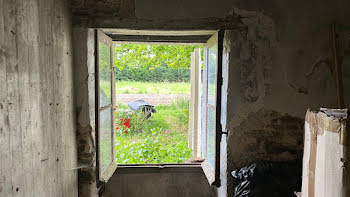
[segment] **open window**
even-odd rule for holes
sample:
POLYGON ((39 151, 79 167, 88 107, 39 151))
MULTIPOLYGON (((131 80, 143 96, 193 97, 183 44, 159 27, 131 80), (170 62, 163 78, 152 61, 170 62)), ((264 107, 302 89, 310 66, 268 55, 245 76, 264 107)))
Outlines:
MULTIPOLYGON (((201 106, 201 112, 193 113, 193 116, 201 116, 201 121, 195 121, 198 127, 193 127, 201 130, 201 150, 194 154, 195 157, 200 156, 205 159, 203 163, 196 166, 202 167, 211 185, 220 186, 219 174, 220 172, 220 143, 222 132, 220 121, 221 113, 221 96, 222 74, 222 61, 223 39, 224 31, 214 31, 200 32, 202 31, 183 32, 178 35, 172 35, 179 32, 169 32, 169 35, 163 32, 152 32, 139 30, 132 35, 126 35, 129 33, 122 31, 104 30, 109 36, 98 30, 96 32, 96 97, 96 129, 97 157, 96 162, 97 172, 97 176, 101 183, 107 182, 117 167, 115 156, 116 147, 116 137, 114 131, 118 130, 115 121, 119 117, 115 116, 118 110, 113 108, 116 106, 116 98, 114 61, 115 53, 113 41, 122 42, 134 42, 138 43, 142 42, 167 43, 195 43, 203 45, 203 90, 201 103, 196 100, 192 105, 201 106), (142 35, 142 33, 147 33, 147 35, 142 35)), ((200 52, 197 50, 197 76, 200 76, 200 52)), ((198 93, 197 98, 200 97, 200 87, 196 87, 196 92, 198 93)), ((155 167, 159 164, 143 164, 155 167)), ((179 167, 186 166, 186 164, 180 164, 179 167)), ((165 167, 164 163, 158 165, 165 167)), ((200 79, 195 82, 200 84, 200 79)), ((173 167, 178 165, 168 165, 173 167)), ((134 167, 139 165, 137 163, 134 167)))
POLYGON ((115 100, 115 77, 113 64, 114 57, 113 40, 102 32, 97 30, 95 42, 96 50, 96 81, 95 88, 96 123, 96 161, 98 185, 102 182, 107 182, 116 169, 116 165, 114 161, 115 155, 115 138, 114 134, 115 124, 114 110, 115 100))
POLYGON ((202 164, 203 170, 207 177, 211 185, 220 186, 219 173, 220 175, 220 142, 222 133, 222 129, 220 121, 221 117, 221 97, 222 75, 222 61, 223 39, 224 31, 220 31, 215 34, 205 43, 204 48, 203 81, 202 108, 202 153, 205 160, 202 164))

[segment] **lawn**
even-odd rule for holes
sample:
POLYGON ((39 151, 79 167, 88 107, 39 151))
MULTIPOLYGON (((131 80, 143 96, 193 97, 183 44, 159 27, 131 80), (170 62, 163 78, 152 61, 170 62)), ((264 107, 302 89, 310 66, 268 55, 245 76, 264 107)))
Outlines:
MULTIPOLYGON (((134 164, 139 163, 143 164, 148 163, 181 163, 192 157, 192 151, 188 147, 188 140, 187 136, 188 126, 188 116, 189 100, 179 100, 169 105, 160 105, 156 106, 157 113, 152 114, 151 118, 144 120, 142 117, 142 113, 126 115, 120 109, 117 114, 120 118, 117 119, 116 144, 116 162, 120 164, 134 164), (130 129, 124 127, 121 120, 127 116, 131 119, 130 129)), ((119 108, 127 109, 126 105, 119 104, 119 108)))
MULTIPOLYGON (((190 90, 190 83, 180 82, 148 82, 128 81, 117 81, 116 84, 116 94, 189 94, 190 90)), ((104 81, 100 81, 100 85, 103 90, 105 90, 110 87, 108 86, 108 82, 104 81)), ((106 95, 108 96, 109 99, 110 95, 106 95)))

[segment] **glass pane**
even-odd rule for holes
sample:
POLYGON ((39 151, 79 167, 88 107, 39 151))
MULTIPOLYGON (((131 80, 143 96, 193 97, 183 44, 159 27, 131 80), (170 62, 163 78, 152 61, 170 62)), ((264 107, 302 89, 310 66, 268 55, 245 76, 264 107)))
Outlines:
POLYGON ((207 147, 207 158, 206 158, 208 162, 210 167, 214 170, 215 154, 215 114, 215 110, 210 107, 207 107, 207 147))
POLYGON ((208 51, 208 104, 213 105, 214 107, 215 103, 216 99, 215 100, 216 90, 216 84, 217 66, 217 45, 215 44, 211 46, 208 51))
POLYGON ((111 130, 112 132, 111 125, 111 107, 100 112, 100 126, 99 130, 100 144, 100 174, 106 169, 112 160, 112 145, 111 130))
POLYGON ((110 47, 104 43, 100 42, 99 43, 99 68, 100 88, 100 107, 102 107, 111 104, 111 77, 110 70, 111 72, 110 59, 110 47))

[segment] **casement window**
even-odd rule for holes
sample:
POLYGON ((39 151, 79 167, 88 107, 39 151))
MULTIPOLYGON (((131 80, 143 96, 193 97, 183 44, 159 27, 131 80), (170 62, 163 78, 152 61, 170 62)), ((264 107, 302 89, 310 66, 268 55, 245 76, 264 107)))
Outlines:
POLYGON ((115 155, 115 138, 114 134, 115 126, 114 108, 115 104, 115 78, 113 62, 114 58, 113 51, 114 53, 113 40, 102 32, 97 30, 95 34, 96 36, 95 42, 96 54, 95 58, 96 64, 95 70, 96 72, 95 88, 96 124, 96 162, 97 176, 100 181, 105 182, 107 181, 116 169, 116 165, 114 161, 115 155), (107 88, 100 88, 103 86, 107 86, 107 88))
MULTIPOLYGON (((195 105, 201 106, 201 114, 193 114, 193 116, 201 116, 202 124, 198 123, 197 127, 201 128, 201 153, 196 154, 202 156, 205 160, 199 167, 201 166, 211 185, 220 186, 219 174, 220 172, 220 143, 222 132, 220 121, 221 113, 221 97, 222 75, 222 62, 223 40, 224 31, 220 30, 210 37, 192 33, 187 35, 182 34, 178 36, 160 35, 153 36, 145 35, 140 35, 141 30, 136 33, 139 35, 112 35, 113 40, 102 32, 96 29, 95 49, 96 51, 96 68, 96 127, 97 159, 96 157, 97 176, 101 183, 106 182, 114 172, 117 166, 115 163, 115 116, 114 110, 115 102, 115 91, 114 54, 113 41, 127 41, 169 43, 169 42, 188 43, 195 41, 203 44, 203 90, 201 103, 194 102, 195 105), (102 86, 108 86, 107 91, 102 90, 102 86)), ((181 167, 187 164, 182 164, 178 165, 171 165, 172 167, 176 166, 181 167)), ((152 164, 153 167, 158 164, 152 164)), ((196 83, 200 83, 199 79, 196 83)))
POLYGON ((220 143, 222 132, 220 121, 221 117, 221 97, 222 75, 222 61, 223 39, 224 31, 220 31, 215 34, 205 43, 203 56, 204 60, 203 69, 203 79, 202 110, 202 154, 205 160, 202 164, 205 173, 208 179, 210 184, 218 186, 220 185, 219 175, 220 173, 220 143))

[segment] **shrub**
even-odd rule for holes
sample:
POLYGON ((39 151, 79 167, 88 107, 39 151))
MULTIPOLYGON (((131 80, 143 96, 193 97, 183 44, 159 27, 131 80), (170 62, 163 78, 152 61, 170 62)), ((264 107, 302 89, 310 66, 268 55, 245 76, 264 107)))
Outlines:
POLYGON ((162 64, 161 66, 153 68, 141 67, 130 67, 126 66, 124 69, 120 70, 118 69, 116 72, 116 80, 125 81, 133 81, 154 82, 189 82, 190 80, 190 69, 180 68, 176 68, 176 69, 166 66, 168 65, 162 64))
POLYGON ((138 140, 129 135, 123 134, 117 136, 116 149, 116 162, 126 164, 134 164, 139 163, 143 164, 150 163, 181 163, 190 158, 192 153, 191 149, 187 148, 187 141, 186 136, 166 130, 160 128, 156 128, 149 131, 144 131, 139 134, 138 140))
POLYGON ((121 164, 150 163, 181 163, 190 158, 192 153, 191 149, 188 148, 187 132, 188 128, 188 116, 189 100, 181 99, 169 105, 162 105, 156 106, 157 113, 152 115, 149 119, 144 119, 143 116, 144 116, 143 112, 135 113, 126 113, 127 106, 121 104, 117 105, 121 108, 117 113, 117 126, 118 128, 116 134, 116 162, 121 164), (130 128, 126 128, 123 121, 121 121, 130 118, 130 128))

